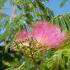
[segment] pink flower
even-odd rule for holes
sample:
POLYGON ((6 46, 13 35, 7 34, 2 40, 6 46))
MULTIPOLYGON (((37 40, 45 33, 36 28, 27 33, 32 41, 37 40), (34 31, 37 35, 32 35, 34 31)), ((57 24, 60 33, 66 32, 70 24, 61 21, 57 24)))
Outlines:
POLYGON ((21 30, 20 32, 19 30, 18 36, 17 34, 18 40, 23 41, 31 37, 31 34, 29 33, 25 30, 21 30))
POLYGON ((37 22, 37 23, 33 25, 33 29, 32 34, 33 34, 33 38, 43 45, 46 46, 48 46, 48 48, 58 48, 59 47, 59 43, 60 44, 66 39, 65 35, 66 36, 64 32, 61 32, 61 30, 57 25, 49 24, 48 22, 44 21, 41 21, 37 22))

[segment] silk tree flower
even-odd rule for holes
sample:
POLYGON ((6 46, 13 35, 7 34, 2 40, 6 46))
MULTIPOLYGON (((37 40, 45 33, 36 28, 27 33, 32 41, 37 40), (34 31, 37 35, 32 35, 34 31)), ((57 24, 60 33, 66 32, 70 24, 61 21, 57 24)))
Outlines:
POLYGON ((60 28, 61 27, 56 26, 58 25, 49 24, 48 22, 44 21, 41 21, 37 22, 37 23, 33 25, 33 29, 32 34, 34 39, 38 41, 38 42, 44 46, 48 46, 48 48, 58 48, 61 43, 66 39, 66 35, 64 31, 63 33, 60 28))
POLYGON ((32 36, 31 35, 31 34, 25 30, 20 30, 17 36, 20 41, 24 41, 32 36))
POLYGON ((19 42, 22 42, 20 43, 22 45, 23 44, 23 45, 25 45, 25 46, 29 46, 29 42, 25 40, 31 38, 31 34, 25 30, 20 30, 17 36, 17 38, 19 42), (22 43, 22 44, 21 43, 22 43))

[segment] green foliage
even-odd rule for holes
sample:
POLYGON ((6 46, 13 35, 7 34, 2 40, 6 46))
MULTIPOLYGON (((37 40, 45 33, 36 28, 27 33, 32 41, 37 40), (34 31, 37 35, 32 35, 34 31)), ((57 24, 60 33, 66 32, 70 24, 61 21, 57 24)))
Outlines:
POLYGON ((53 13, 47 6, 46 8, 45 1, 45 0, 42 1, 38 0, 25 0, 27 1, 23 0, 25 1, 21 0, 19 1, 17 0, 15 2, 14 0, 14 5, 16 5, 20 10, 21 11, 22 11, 23 16, 26 20, 27 23, 30 23, 34 21, 41 20, 49 20, 53 17, 53 13), (30 18, 30 19, 29 20, 29 18, 30 18))
POLYGON ((70 13, 68 13, 68 14, 56 16, 49 21, 52 22, 54 24, 56 24, 61 27, 61 29, 66 31, 70 31, 70 13))
POLYGON ((60 7, 63 7, 68 0, 62 0, 61 4, 60 2, 60 7))
POLYGON ((44 66, 45 70, 47 69, 50 70, 69 70, 70 68, 69 66, 70 62, 70 55, 69 57, 70 53, 70 49, 68 48, 67 48, 60 50, 56 51, 52 57, 46 61, 45 62, 44 66))
POLYGON ((0 13, 0 20, 3 19, 3 18, 9 16, 3 13, 0 13))
POLYGON ((7 0, 0 0, 0 10, 1 8, 2 7, 3 7, 7 0))

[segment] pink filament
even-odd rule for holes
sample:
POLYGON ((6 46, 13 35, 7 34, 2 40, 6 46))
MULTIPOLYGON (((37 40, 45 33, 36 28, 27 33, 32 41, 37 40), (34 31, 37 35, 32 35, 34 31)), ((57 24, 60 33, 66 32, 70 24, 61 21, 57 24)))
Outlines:
POLYGON ((52 24, 48 24, 48 23, 44 21, 40 21, 38 22, 37 23, 33 25, 33 29, 32 34, 33 34, 33 38, 43 45, 47 45, 49 49, 50 48, 58 48, 58 45, 62 43, 65 39, 65 33, 60 31, 62 30, 57 26, 52 24))
POLYGON ((32 36, 30 35, 32 34, 28 33, 26 30, 22 30, 20 31, 19 31, 18 35, 18 39, 22 41, 24 41, 32 36))

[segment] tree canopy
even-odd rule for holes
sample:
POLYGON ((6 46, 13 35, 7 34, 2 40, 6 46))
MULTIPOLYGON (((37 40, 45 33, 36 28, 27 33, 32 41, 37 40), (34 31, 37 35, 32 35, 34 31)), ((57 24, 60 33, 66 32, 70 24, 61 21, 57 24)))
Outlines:
MULTIPOLYGON (((54 12, 50 9, 47 6, 47 2, 49 2, 49 0, 4 0, 0 0, 0 33, 1 31, 0 36, 0 70, 70 70, 70 13, 62 14, 63 15, 54 16, 54 12), (66 42, 65 40, 62 45, 59 45, 63 48, 50 48, 46 49, 45 46, 40 45, 37 41, 32 39, 31 37, 31 39, 27 39, 24 41, 19 41, 17 38, 17 34, 18 36, 19 31, 23 30, 23 29, 27 31, 25 32, 29 32, 28 33, 32 31, 32 25, 36 23, 38 21, 45 23, 43 22, 46 21, 50 24, 52 24, 47 26, 49 27, 53 24, 54 26, 57 25, 61 28, 61 30, 60 32, 60 29, 57 30, 59 32, 57 33, 62 32, 64 32, 62 31, 66 32, 67 36, 66 42), (9 1, 11 2, 9 3, 13 5, 12 14, 10 15, 6 14, 3 12, 5 9, 5 4, 9 1), (18 10, 20 14, 17 14, 17 12, 18 10), (27 43, 31 44, 29 45, 29 47, 27 43), (28 46, 25 46, 26 45, 28 46)), ((63 7, 64 5, 68 0, 62 0, 62 3, 61 1, 60 7, 63 7)), ((52 29, 53 26, 49 28, 48 31, 50 30, 51 31, 50 29, 52 29)), ((26 35, 27 36, 24 31, 21 32, 26 35)), ((43 31, 44 33, 47 31, 43 31)), ((43 27, 41 30, 44 29, 43 27)), ((53 31, 56 29, 53 28, 54 29, 53 31)), ((52 32, 51 35, 53 35, 52 32)), ((44 39, 46 39, 45 37, 44 39)))

